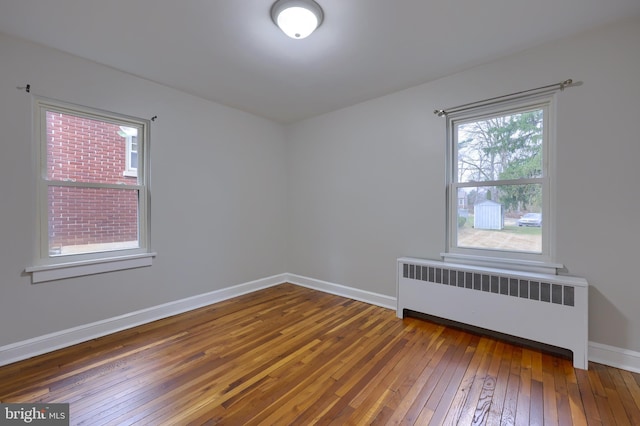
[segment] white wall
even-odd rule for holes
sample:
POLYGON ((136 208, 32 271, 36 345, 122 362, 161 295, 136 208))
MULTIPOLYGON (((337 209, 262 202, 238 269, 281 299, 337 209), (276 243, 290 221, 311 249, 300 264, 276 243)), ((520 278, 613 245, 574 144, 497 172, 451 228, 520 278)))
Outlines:
POLYGON ((443 108, 574 78, 585 83, 558 95, 557 204, 557 260, 566 266, 567 273, 585 277, 590 283, 590 341, 638 351, 640 347, 640 289, 637 254, 640 241, 639 221, 640 211, 640 128, 640 19, 620 23, 534 49, 432 82, 289 126, 287 150, 289 217, 287 268, 289 272, 388 295, 395 295, 395 259, 401 255, 437 259, 445 247, 445 122, 431 113, 436 108, 443 108))
POLYGON ((285 198, 285 148, 283 127, 276 123, 206 101, 58 51, 0 35, 0 346, 85 324, 284 272, 285 198), (159 254, 151 267, 33 285, 23 270, 34 262, 35 216, 34 174, 30 95, 15 88, 30 83, 33 93, 83 105, 145 118, 159 116, 151 128, 152 247, 159 254))
POLYGON ((590 340, 640 352, 640 288, 636 276, 640 170, 635 166, 640 157, 638 122, 640 118, 640 20, 635 19, 541 47, 426 84, 283 128, 278 124, 225 107, 53 50, 0 34, 0 347, 16 342, 257 279, 288 272, 395 297, 395 259, 403 255, 437 259, 445 241, 444 171, 445 135, 444 120, 433 115, 432 110, 572 78, 585 84, 560 94, 558 105, 557 251, 569 274, 584 276, 591 284, 590 340), (38 95, 142 117, 159 116, 152 128, 152 244, 158 255, 152 267, 32 285, 22 270, 32 264, 35 245, 35 194, 30 96, 15 88, 29 83, 38 95))

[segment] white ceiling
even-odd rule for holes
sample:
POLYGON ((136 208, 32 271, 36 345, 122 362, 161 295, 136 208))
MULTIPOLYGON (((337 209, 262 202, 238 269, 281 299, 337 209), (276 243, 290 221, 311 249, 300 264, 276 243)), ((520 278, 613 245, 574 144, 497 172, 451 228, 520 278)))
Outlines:
POLYGON ((284 123, 288 123, 337 109, 415 85, 549 41, 623 18, 640 15, 640 0, 317 0, 325 11, 325 21, 315 33, 303 40, 288 39, 272 22, 269 15, 271 0, 0 0, 0 31, 65 51, 229 106, 284 123))

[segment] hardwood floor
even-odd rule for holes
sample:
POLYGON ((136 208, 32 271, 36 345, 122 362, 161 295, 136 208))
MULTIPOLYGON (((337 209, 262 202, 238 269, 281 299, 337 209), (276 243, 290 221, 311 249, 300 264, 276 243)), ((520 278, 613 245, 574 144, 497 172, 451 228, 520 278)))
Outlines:
POLYGON ((640 375, 590 362, 589 371, 574 370, 569 360, 418 319, 396 319, 394 311, 288 284, 284 284, 0 368, 0 402, 69 402, 72 424, 91 425, 113 424, 176 425, 198 424, 257 425, 361 424, 562 425, 640 425, 640 375))

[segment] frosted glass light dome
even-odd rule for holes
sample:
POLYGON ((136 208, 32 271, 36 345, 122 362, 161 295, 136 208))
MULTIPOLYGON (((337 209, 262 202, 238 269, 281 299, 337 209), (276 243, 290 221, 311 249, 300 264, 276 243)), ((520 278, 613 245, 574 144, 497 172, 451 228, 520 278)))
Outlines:
POLYGON ((273 5, 271 11, 271 16, 274 22, 287 36, 296 39, 302 39, 308 36, 322 23, 323 17, 323 12, 320 6, 314 0, 278 0, 273 5))

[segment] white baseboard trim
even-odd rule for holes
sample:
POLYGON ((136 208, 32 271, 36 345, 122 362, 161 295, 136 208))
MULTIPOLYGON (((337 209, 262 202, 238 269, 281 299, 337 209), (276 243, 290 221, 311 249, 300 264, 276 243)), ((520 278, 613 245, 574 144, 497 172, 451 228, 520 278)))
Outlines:
POLYGON ((301 286, 336 295, 368 303, 374 305, 394 310, 397 308, 397 298, 389 296, 358 289, 307 277, 288 273, 287 275, 287 282, 301 286))
POLYGON ((630 350, 593 342, 589 342, 588 351, 589 357, 588 355, 589 361, 603 364, 617 368, 630 371, 637 373, 640 373, 640 352, 630 350))
MULTIPOLYGON (((22 341, 0 347, 0 366, 5 365, 120 331, 226 300, 287 282, 304 287, 364 302, 392 310, 396 310, 397 298, 294 274, 284 273, 230 287, 148 308, 111 318, 22 341)), ((640 352, 629 350, 589 341, 589 361, 595 362, 630 371, 640 373, 640 352)))
POLYGON ((113 333, 209 305, 215 303, 286 282, 287 274, 277 275, 249 282, 148 308, 122 315, 26 340, 0 347, 0 366, 12 363, 113 333))

